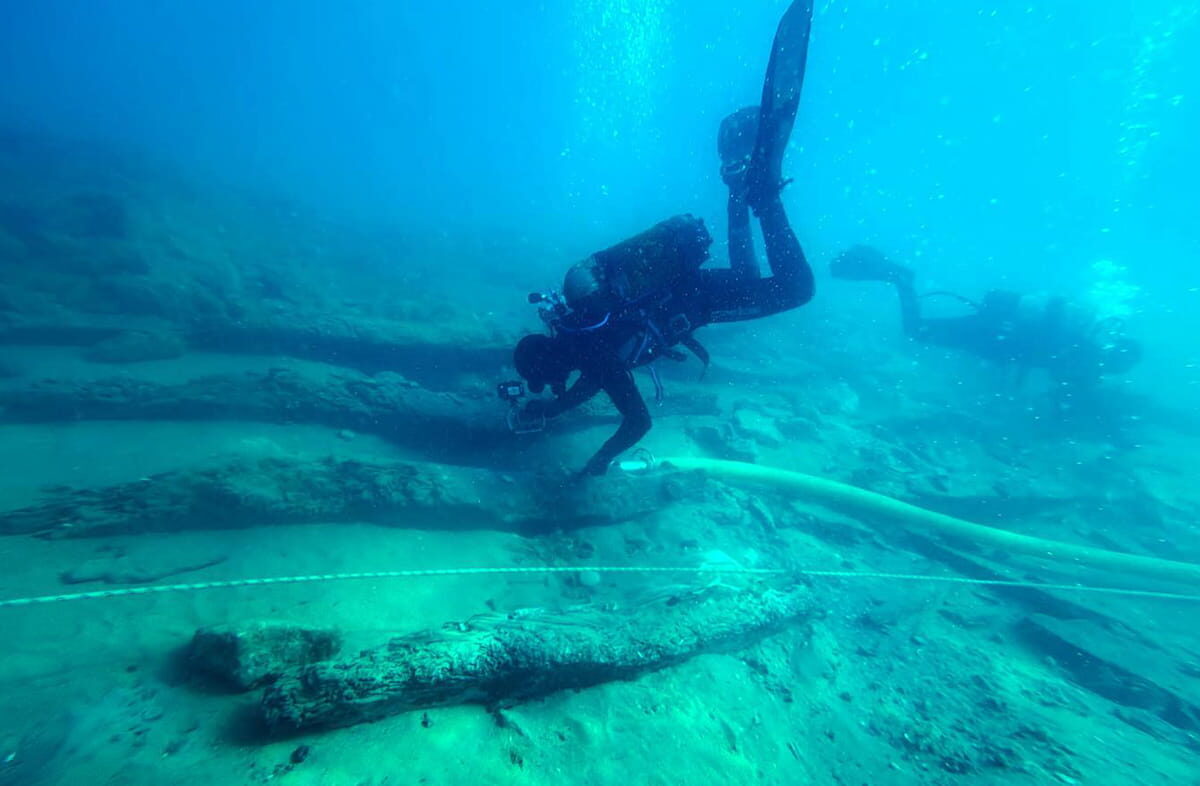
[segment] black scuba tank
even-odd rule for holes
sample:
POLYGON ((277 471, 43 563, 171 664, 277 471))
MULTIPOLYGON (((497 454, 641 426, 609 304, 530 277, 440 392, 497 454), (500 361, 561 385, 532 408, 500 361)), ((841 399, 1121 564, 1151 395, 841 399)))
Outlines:
POLYGON ((669 290, 672 285, 697 271, 708 258, 712 238, 702 220, 688 213, 670 218, 633 237, 593 254, 570 268, 564 282, 564 293, 569 307, 581 313, 598 316, 644 302, 655 295, 669 290))

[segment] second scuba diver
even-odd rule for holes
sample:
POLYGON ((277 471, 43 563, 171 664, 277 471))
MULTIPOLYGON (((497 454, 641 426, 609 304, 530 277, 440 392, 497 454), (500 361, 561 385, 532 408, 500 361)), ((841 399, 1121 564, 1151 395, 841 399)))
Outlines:
POLYGON ((724 119, 717 134, 722 178, 728 187, 728 236, 731 266, 726 269, 703 269, 712 240, 702 221, 689 215, 673 217, 630 239, 578 262, 566 273, 562 296, 531 296, 531 302, 544 301, 543 313, 552 333, 524 336, 514 351, 514 366, 535 394, 549 387, 555 398, 529 400, 520 412, 522 420, 552 418, 580 405, 604 390, 622 416, 622 424, 585 465, 581 475, 602 475, 619 454, 636 444, 652 426, 649 411, 631 372, 662 357, 683 358, 676 346, 685 346, 707 364, 708 355, 692 334, 707 324, 757 319, 801 306, 813 298, 813 274, 790 225, 781 200, 783 158, 799 104, 812 18, 812 0, 797 0, 787 9, 777 29, 765 79, 761 106, 741 109, 724 119), (771 276, 762 278, 753 247, 750 216, 752 210, 761 225, 771 276), (575 370, 581 374, 569 388, 567 379, 575 370))
POLYGON ((937 292, 930 295, 948 295, 968 304, 973 313, 954 317, 923 317, 912 269, 887 259, 880 251, 867 246, 854 246, 836 257, 829 268, 833 278, 860 281, 879 281, 894 285, 899 297, 902 327, 906 335, 920 342, 961 350, 1015 369, 1019 383, 1032 367, 1044 369, 1054 384, 1054 399, 1057 406, 1067 408, 1067 399, 1087 394, 1106 376, 1126 373, 1140 361, 1141 344, 1125 335, 1122 321, 1115 319, 1097 320, 1088 310, 1061 297, 1044 297, 997 290, 987 292, 979 304, 950 293, 937 292))

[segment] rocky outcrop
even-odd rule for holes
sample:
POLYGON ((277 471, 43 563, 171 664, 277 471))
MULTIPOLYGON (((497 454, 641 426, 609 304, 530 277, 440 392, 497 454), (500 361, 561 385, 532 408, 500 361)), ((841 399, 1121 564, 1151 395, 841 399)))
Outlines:
POLYGON ((1092 619, 1065 620, 1033 613, 1018 624, 1018 632, 1026 644, 1063 670, 1068 678, 1080 686, 1118 705, 1117 717, 1151 736, 1179 742, 1200 753, 1200 694, 1195 683, 1200 671, 1193 662, 1179 659, 1180 654, 1134 638, 1116 626, 1092 619))

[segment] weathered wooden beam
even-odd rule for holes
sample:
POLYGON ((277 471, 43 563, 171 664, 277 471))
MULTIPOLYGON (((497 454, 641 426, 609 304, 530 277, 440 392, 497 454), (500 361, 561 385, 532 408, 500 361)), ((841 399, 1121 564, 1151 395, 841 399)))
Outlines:
POLYGON ((351 371, 311 376, 290 369, 276 368, 265 371, 211 375, 173 386, 125 376, 86 381, 47 379, 0 391, 0 420, 11 422, 51 422, 85 420, 193 420, 228 419, 280 423, 309 423, 376 434, 400 443, 418 446, 432 458, 458 456, 512 441, 503 424, 503 411, 490 389, 458 394, 432 392, 396 374, 364 375, 351 371))
POLYGON ((52 488, 38 504, 0 513, 0 535, 33 534, 47 538, 72 538, 119 534, 228 528, 306 522, 368 521, 422 529, 489 529, 526 532, 613 522, 648 514, 666 502, 662 483, 615 476, 585 484, 562 484, 548 476, 418 462, 371 462, 330 458, 312 461, 283 458, 238 459, 218 465, 163 473, 129 483, 93 489, 52 488))
POLYGON ((283 677, 264 691, 260 713, 269 729, 280 732, 316 727, 346 726, 420 708, 467 703, 504 705, 566 689, 582 688, 614 680, 627 680, 705 653, 735 651, 750 646, 764 637, 805 618, 813 608, 806 588, 733 590, 716 587, 664 596, 623 613, 588 607, 559 612, 538 610, 475 618, 436 632, 391 640, 385 647, 365 651, 353 659, 309 665, 283 677))
POLYGON ((272 354, 312 359, 358 369, 371 374, 381 371, 398 371, 428 387, 443 388, 465 372, 498 375, 505 366, 511 365, 512 349, 518 336, 483 327, 445 321, 432 324, 420 324, 328 314, 285 314, 261 315, 239 320, 206 320, 190 323, 184 331, 189 344, 196 348, 222 352, 272 354))
POLYGON ((161 317, 91 314, 65 310, 53 316, 24 316, 14 313, 0 314, 0 345, 55 345, 92 347, 102 341, 115 339, 128 332, 163 333, 178 337, 190 349, 235 354, 257 354, 311 359, 373 374, 382 371, 398 371, 428 387, 447 389, 465 373, 499 374, 511 363, 512 349, 519 334, 482 324, 445 321, 428 324, 305 311, 256 314, 233 319, 224 316, 208 315, 172 320, 161 317))

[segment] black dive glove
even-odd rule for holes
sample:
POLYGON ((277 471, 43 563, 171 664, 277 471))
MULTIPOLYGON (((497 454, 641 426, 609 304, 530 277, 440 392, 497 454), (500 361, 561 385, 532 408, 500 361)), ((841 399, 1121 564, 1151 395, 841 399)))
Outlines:
POLYGON ((548 399, 534 398, 525 403, 521 410, 522 417, 535 420, 551 418, 555 413, 553 412, 554 400, 548 399))

